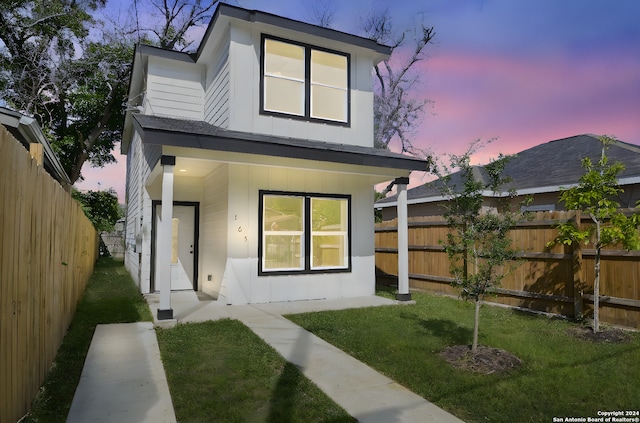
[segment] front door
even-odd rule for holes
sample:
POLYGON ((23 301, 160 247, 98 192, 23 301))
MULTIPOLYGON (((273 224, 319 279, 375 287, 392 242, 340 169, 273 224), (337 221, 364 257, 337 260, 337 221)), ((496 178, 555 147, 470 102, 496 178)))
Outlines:
MULTIPOLYGON (((193 204, 185 205, 173 205, 172 233, 171 258, 171 290, 192 290, 197 289, 195 278, 196 259, 197 249, 196 243, 197 205, 193 204)), ((157 252, 157 230, 162 219, 161 204, 156 204, 155 209, 156 214, 155 229, 156 239, 154 243, 154 248, 157 252)), ((155 269, 158 269, 158 255, 155 253, 155 269)))

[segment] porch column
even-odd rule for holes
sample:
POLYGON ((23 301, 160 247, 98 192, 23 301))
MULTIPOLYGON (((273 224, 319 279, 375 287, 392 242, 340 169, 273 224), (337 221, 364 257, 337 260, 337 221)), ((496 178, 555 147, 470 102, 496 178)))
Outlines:
POLYGON ((161 158, 161 164, 163 168, 162 187, 162 196, 161 215, 162 219, 159 225, 157 243, 158 247, 157 256, 156 279, 160 292, 160 302, 157 314, 157 320, 164 320, 173 319, 173 311, 171 308, 171 262, 172 240, 173 183, 174 179, 173 173, 175 164, 175 156, 163 156, 161 158))
POLYGON ((397 223, 398 233, 398 292, 395 298, 399 301, 411 301, 411 296, 409 289, 408 269, 409 265, 408 254, 408 223, 407 200, 407 186, 409 182, 409 177, 398 178, 394 181, 397 188, 397 208, 398 224, 397 223))

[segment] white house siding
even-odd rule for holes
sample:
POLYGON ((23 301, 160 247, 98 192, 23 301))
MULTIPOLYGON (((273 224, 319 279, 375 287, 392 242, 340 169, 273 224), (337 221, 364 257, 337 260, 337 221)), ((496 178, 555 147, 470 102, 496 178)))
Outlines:
POLYGON ((138 136, 134 136, 127 160, 127 207, 125 245, 125 265, 141 292, 145 293, 149 292, 150 261, 151 245, 151 200, 145 187, 145 183, 151 171, 151 164, 155 163, 161 153, 161 149, 148 147, 143 153, 142 144, 138 136))
MULTIPOLYGON (((232 24, 230 32, 230 49, 229 54, 231 79, 230 88, 229 129, 241 131, 287 137, 300 138, 373 147, 373 99, 371 83, 372 58, 360 50, 344 52, 351 53, 350 71, 351 91, 351 118, 349 127, 324 123, 312 123, 302 120, 260 115, 260 51, 261 35, 265 33, 290 39, 293 34, 266 27, 261 28, 249 27, 243 24, 232 24)), ((300 34, 297 34, 297 40, 340 51, 341 44, 337 43, 327 43, 315 38, 300 40, 300 34)))
POLYGON ((227 248, 226 244, 228 215, 227 209, 228 201, 228 168, 227 164, 220 164, 210 174, 203 179, 203 192, 201 208, 200 245, 200 272, 201 290, 223 302, 225 301, 222 286, 222 280, 227 254, 227 248), (209 275, 212 277, 209 282, 209 275))
POLYGON ((204 120, 209 123, 220 127, 227 128, 229 124, 229 98, 230 94, 229 51, 228 40, 222 43, 224 48, 216 51, 213 58, 207 66, 205 102, 204 109, 204 120))
POLYGON ((181 118, 202 120, 204 107, 203 72, 203 67, 195 64, 167 60, 159 57, 149 56, 148 73, 147 80, 146 113, 155 115, 181 118))
POLYGON ((223 284, 227 288, 226 302, 232 304, 259 303, 326 298, 335 298, 370 295, 374 294, 375 267, 373 229, 374 219, 372 206, 373 188, 365 178, 337 173, 244 165, 229 165, 229 189, 227 225, 227 256, 223 284), (258 259, 257 255, 259 238, 258 215, 259 190, 274 190, 300 192, 340 194, 351 194, 352 226, 351 238, 352 271, 347 273, 326 273, 278 276, 258 276, 258 259))

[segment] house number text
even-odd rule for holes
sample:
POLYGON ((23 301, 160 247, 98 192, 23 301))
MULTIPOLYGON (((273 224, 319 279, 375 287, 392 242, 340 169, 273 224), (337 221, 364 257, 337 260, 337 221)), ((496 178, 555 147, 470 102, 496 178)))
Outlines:
MULTIPOLYGON (((237 231, 242 234, 243 230, 242 226, 238 226, 237 231)), ((245 243, 248 242, 248 237, 246 236, 244 236, 244 241, 245 243)), ((238 219, 237 213, 235 216, 234 214, 234 220, 237 221, 238 219)))

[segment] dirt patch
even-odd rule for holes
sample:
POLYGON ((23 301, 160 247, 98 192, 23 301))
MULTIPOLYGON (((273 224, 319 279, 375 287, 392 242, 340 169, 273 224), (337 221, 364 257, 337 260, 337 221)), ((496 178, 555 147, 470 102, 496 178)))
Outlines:
POLYGON ((472 353, 470 346, 464 345, 458 345, 445 348, 439 355, 456 368, 472 371, 485 374, 504 372, 517 368, 523 364, 521 360, 509 352, 500 349, 482 346, 477 346, 477 353, 472 353))
POLYGON ((623 343, 628 342, 631 338, 628 333, 620 329, 614 328, 610 328, 602 329, 598 332, 594 333, 592 327, 582 326, 573 327, 568 330, 568 334, 576 338, 586 340, 597 343, 623 343))

